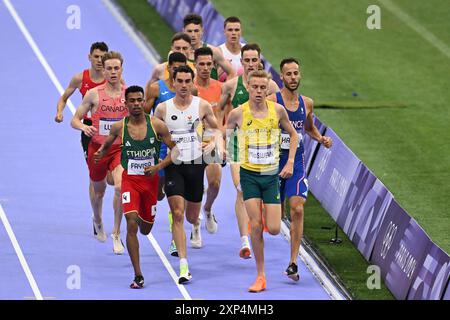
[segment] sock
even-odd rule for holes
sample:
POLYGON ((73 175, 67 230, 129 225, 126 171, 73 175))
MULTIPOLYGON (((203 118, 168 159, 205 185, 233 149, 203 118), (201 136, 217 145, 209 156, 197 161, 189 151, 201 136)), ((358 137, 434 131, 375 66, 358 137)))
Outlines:
POLYGON ((181 258, 180 261, 180 267, 186 265, 188 265, 187 259, 185 258, 181 258))
POLYGON ((248 236, 244 235, 246 236, 242 236, 241 238, 241 242, 242 246, 246 246, 250 247, 249 243, 248 236))

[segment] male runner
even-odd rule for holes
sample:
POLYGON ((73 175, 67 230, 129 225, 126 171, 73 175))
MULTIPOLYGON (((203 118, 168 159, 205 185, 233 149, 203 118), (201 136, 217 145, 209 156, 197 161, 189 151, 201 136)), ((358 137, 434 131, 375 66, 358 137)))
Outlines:
MULTIPOLYGON (((222 89, 221 98, 218 105, 219 111, 218 122, 223 123, 232 108, 236 108, 244 103, 248 101, 249 95, 247 90, 248 86, 248 74, 258 69, 261 59, 260 60, 261 48, 256 44, 246 44, 241 48, 242 60, 242 64, 244 68, 244 72, 242 76, 236 77, 224 83, 222 89)), ((240 182, 240 165, 238 162, 238 146, 237 135, 232 138, 233 150, 230 151, 232 155, 232 162, 230 164, 232 179, 237 191, 235 205, 235 210, 241 238, 241 248, 239 252, 240 257, 246 259, 251 257, 251 252, 248 237, 248 216, 245 209, 240 182)), ((277 84, 270 78, 268 94, 280 91, 277 84)))
MULTIPOLYGON (((281 196, 282 210, 284 209, 284 204, 285 196, 287 196, 290 207, 291 224, 290 226, 291 248, 291 253, 289 265, 285 272, 287 276, 295 281, 299 280, 297 261, 303 230, 304 204, 306 200, 308 192, 308 183, 306 177, 304 157, 304 152, 303 137, 306 132, 313 139, 323 144, 327 148, 332 147, 332 140, 330 137, 322 136, 314 124, 313 113, 313 100, 305 96, 299 95, 297 91, 300 85, 301 76, 299 66, 299 62, 294 58, 286 58, 281 61, 280 66, 281 76, 284 86, 281 91, 268 97, 268 99, 276 102, 285 108, 289 117, 289 120, 295 129, 299 138, 299 143, 295 157, 293 176, 286 179, 280 177, 280 192, 281 196)), ((290 140, 287 132, 282 129, 281 134, 281 153, 279 167, 280 172, 283 169, 288 160, 290 144, 290 140)))
POLYGON ((290 177, 293 172, 293 164, 298 142, 298 136, 289 119, 284 107, 266 99, 270 76, 267 72, 257 70, 248 75, 249 95, 249 101, 230 112, 227 122, 227 137, 230 130, 240 129, 239 133, 240 181, 245 205, 251 226, 251 240, 257 268, 257 278, 255 282, 248 290, 252 292, 259 292, 266 289, 266 282, 264 266, 264 245, 261 206, 264 205, 265 222, 269 233, 275 235, 279 234, 281 219, 281 210, 278 177, 278 152, 280 135, 279 125, 288 132, 291 143, 287 162, 279 175, 284 178, 290 177))
POLYGON ((154 116, 164 121, 172 135, 180 152, 175 162, 165 169, 166 182, 165 190, 173 218, 172 232, 180 260, 180 269, 179 284, 189 281, 191 277, 188 266, 186 247, 186 237, 184 229, 184 213, 189 222, 194 225, 194 231, 191 235, 191 246, 199 249, 202 245, 200 232, 199 215, 203 194, 203 184, 205 165, 203 158, 203 152, 208 153, 214 148, 217 142, 220 148, 221 134, 217 134, 216 143, 212 142, 208 144, 203 143, 197 131, 199 125, 204 121, 211 129, 217 129, 217 123, 210 104, 201 98, 193 96, 191 92, 195 73, 188 66, 181 66, 174 71, 174 85, 176 94, 174 98, 161 103, 156 109, 154 116))
MULTIPOLYGON (((213 109, 214 115, 218 117, 218 109, 217 105, 221 96, 222 83, 211 78, 211 70, 213 67, 213 53, 210 47, 199 47, 194 53, 197 76, 194 83, 197 88, 199 97, 204 99, 210 103, 213 109)), ((222 171, 221 161, 215 161, 212 163, 208 163, 206 170, 208 185, 206 201, 203 207, 203 212, 206 217, 205 226, 209 233, 213 233, 217 232, 218 225, 215 216, 212 212, 212 206, 214 201, 217 197, 220 187, 222 171)), ((205 126, 205 132, 202 140, 207 142, 214 137, 207 126, 205 126)), ((219 128, 223 126, 218 123, 219 128)))
MULTIPOLYGON (((172 37, 171 42, 171 46, 169 54, 176 52, 179 52, 183 54, 188 58, 190 57, 192 51, 191 40, 190 36, 183 32, 178 32, 172 37)), ((150 84, 159 80, 167 80, 170 78, 170 74, 168 62, 164 62, 157 65, 154 69, 151 77, 148 83, 150 84)), ((190 61, 187 62, 189 67, 194 68, 194 64, 190 61)))
POLYGON ((107 53, 103 56, 102 61, 106 83, 88 91, 72 119, 71 124, 74 129, 83 131, 85 135, 92 138, 88 147, 88 163, 90 179, 94 189, 93 209, 94 213, 94 230, 97 234, 103 230, 102 221, 102 207, 106 184, 105 178, 108 170, 111 171, 114 181, 115 192, 113 205, 114 209, 114 226, 112 235, 113 241, 113 251, 117 254, 123 254, 124 248, 120 236, 120 225, 122 217, 122 208, 120 202, 121 178, 123 169, 120 163, 120 139, 116 139, 113 144, 108 153, 99 163, 95 163, 93 155, 99 148, 109 134, 110 127, 116 121, 120 120, 128 114, 128 110, 125 105, 125 86, 121 83, 123 58, 120 53, 111 51, 107 53), (91 112, 93 125, 89 126, 82 123, 82 119, 89 111, 91 112), (101 230, 97 228, 100 224, 101 230))
POLYGON ((189 14, 184 17, 183 22, 184 27, 183 31, 189 35, 191 39, 192 50, 188 58, 190 61, 194 61, 194 51, 201 47, 210 47, 213 52, 214 67, 211 72, 211 78, 218 80, 218 75, 217 68, 220 67, 223 71, 227 73, 229 79, 235 77, 235 72, 230 62, 225 59, 220 49, 217 47, 202 41, 203 37, 203 26, 202 17, 196 14, 189 14))
MULTIPOLYGON (((222 52, 224 58, 230 62, 237 75, 238 76, 242 75, 244 71, 241 61, 241 49, 244 44, 240 42, 242 34, 242 28, 240 18, 232 16, 225 19, 224 24, 224 33, 226 40, 223 44, 219 45, 219 48, 222 52)), ((219 80, 223 82, 227 81, 227 73, 220 69, 219 71, 219 80)))
MULTIPOLYGON (((63 111, 67 102, 77 88, 83 97, 83 99, 88 90, 105 83, 103 71, 102 57, 108 50, 107 44, 103 42, 96 42, 91 45, 88 57, 91 65, 89 69, 86 69, 72 77, 69 85, 59 99, 57 105, 57 113, 54 120, 58 123, 63 122, 63 111)), ((88 146, 90 141, 90 137, 86 136, 82 130, 81 135, 81 142, 86 162, 88 155, 88 146)), ((94 227, 94 234, 98 240, 104 242, 107 238, 106 234, 103 229, 103 225, 101 224, 97 225, 97 234, 94 227)), ((91 181, 89 181, 89 196, 92 209, 94 206, 94 191, 91 181)), ((83 124, 88 125, 92 125, 92 121, 89 115, 87 113, 83 119, 83 124)), ((111 176, 108 183, 113 184, 111 176)))
POLYGON ((127 222, 127 247, 134 270, 135 276, 130 288, 137 289, 144 287, 144 278, 140 267, 139 246, 137 235, 138 228, 143 235, 148 235, 154 224, 156 213, 158 176, 156 172, 165 167, 172 161, 170 156, 159 163, 159 149, 162 138, 169 147, 173 149, 175 145, 166 126, 161 120, 144 113, 144 89, 138 86, 129 86, 125 92, 126 104, 130 115, 112 125, 109 135, 103 144, 94 154, 94 160, 98 162, 107 152, 115 140, 120 137, 122 141, 121 148, 121 163, 124 170, 122 174, 122 187, 121 185, 123 211, 127 222))

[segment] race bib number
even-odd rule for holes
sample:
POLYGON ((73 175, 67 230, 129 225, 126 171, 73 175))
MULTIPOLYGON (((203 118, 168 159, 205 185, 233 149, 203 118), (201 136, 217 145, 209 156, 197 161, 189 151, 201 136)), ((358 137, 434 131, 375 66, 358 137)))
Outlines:
MULTIPOLYGON (((290 137, 288 133, 282 133, 281 136, 281 149, 289 149, 290 147, 290 137)), ((301 142, 303 137, 301 133, 299 132, 298 131, 299 143, 301 142)))
POLYGON ((129 175, 144 175, 144 168, 148 166, 153 166, 154 164, 154 159, 152 158, 150 159, 129 159, 128 162, 128 166, 127 171, 129 175))
POLYGON ((122 119, 118 118, 120 119, 109 119, 101 118, 99 121, 99 135, 104 136, 108 136, 110 133, 110 131, 112 124, 122 119))
POLYGON ((183 150, 190 149, 194 146, 198 146, 198 139, 195 131, 185 131, 181 132, 173 132, 172 135, 173 139, 177 145, 178 149, 183 150))
POLYGON ((248 150, 248 159, 249 163, 254 164, 274 164, 275 162, 275 156, 274 149, 273 145, 263 146, 257 146, 249 145, 248 150))

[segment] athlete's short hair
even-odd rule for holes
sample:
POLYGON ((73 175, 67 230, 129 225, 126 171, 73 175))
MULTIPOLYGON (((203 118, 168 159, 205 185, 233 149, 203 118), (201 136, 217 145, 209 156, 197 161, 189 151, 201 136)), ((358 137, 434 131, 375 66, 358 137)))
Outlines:
POLYGON ((226 27, 227 23, 240 23, 241 25, 241 22, 239 18, 235 16, 231 16, 227 18, 226 18, 224 22, 224 30, 226 27))
POLYGON ((90 48, 90 54, 92 54, 95 49, 97 49, 103 52, 107 52, 110 50, 105 42, 96 42, 92 44, 90 48))
POLYGON ((187 65, 183 65, 178 67, 174 70, 173 76, 173 80, 174 78, 175 80, 178 73, 190 73, 193 80, 195 76, 195 75, 193 70, 188 66, 187 65))
POLYGON ((193 24, 203 26, 202 18, 200 15, 191 13, 186 15, 183 20, 183 26, 185 27, 190 24, 193 24))
POLYGON ((187 63, 187 59, 185 55, 183 53, 179 52, 174 52, 170 54, 168 58, 168 65, 171 65, 176 62, 187 63))
POLYGON ((281 72, 283 67, 285 64, 292 63, 296 63, 299 67, 300 65, 299 61, 295 58, 291 57, 289 57, 284 59, 280 62, 280 70, 281 72))
POLYGON ((132 85, 132 86, 127 87, 125 91, 125 99, 127 99, 127 98, 130 93, 141 92, 144 96, 144 89, 141 87, 136 85, 132 85))
POLYGON ((270 81, 271 77, 272 78, 271 74, 264 70, 256 70, 251 72, 250 72, 248 76, 248 81, 249 83, 252 78, 265 78, 270 81))
POLYGON ((105 66, 105 62, 108 60, 112 59, 116 59, 120 60, 122 66, 123 62, 123 58, 122 55, 118 52, 114 51, 110 51, 103 55, 102 59, 102 63, 103 67, 105 66))
POLYGON ((209 47, 200 47, 194 51, 194 58, 196 61, 198 57, 201 56, 209 56, 213 57, 213 52, 211 48, 209 47))
POLYGON ((182 32, 179 32, 174 34, 171 40, 171 42, 172 46, 174 42, 181 39, 189 43, 190 45, 191 41, 191 37, 186 33, 182 32))
POLYGON ((250 43, 252 44, 245 44, 241 49, 241 56, 243 56, 244 51, 255 50, 258 52, 258 56, 260 56, 261 52, 261 50, 258 44, 254 43, 250 43))

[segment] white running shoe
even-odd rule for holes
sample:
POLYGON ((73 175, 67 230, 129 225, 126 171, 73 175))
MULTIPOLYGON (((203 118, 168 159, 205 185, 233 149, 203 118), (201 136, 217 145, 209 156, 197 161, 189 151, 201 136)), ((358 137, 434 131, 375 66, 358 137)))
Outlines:
POLYGON ((192 275, 190 274, 189 269, 187 264, 180 266, 180 274, 178 282, 180 284, 182 284, 191 280, 192 279, 192 275))
POLYGON ((124 248, 123 243, 120 237, 120 234, 111 234, 111 236, 113 240, 113 252, 118 255, 120 255, 124 253, 124 248))
POLYGON ((193 225, 192 224, 192 229, 190 239, 191 246, 192 248, 196 248, 198 249, 202 247, 202 242, 200 228, 200 222, 197 226, 193 225))
POLYGON ((105 242, 107 240, 107 236, 104 230, 103 223, 98 224, 96 223, 95 222, 93 218, 93 222, 94 236, 97 240, 101 242, 105 242))
POLYGON ((213 234, 217 232, 218 226, 217 221, 214 214, 205 210, 203 210, 205 214, 206 218, 205 223, 205 227, 207 231, 211 234, 213 234))

